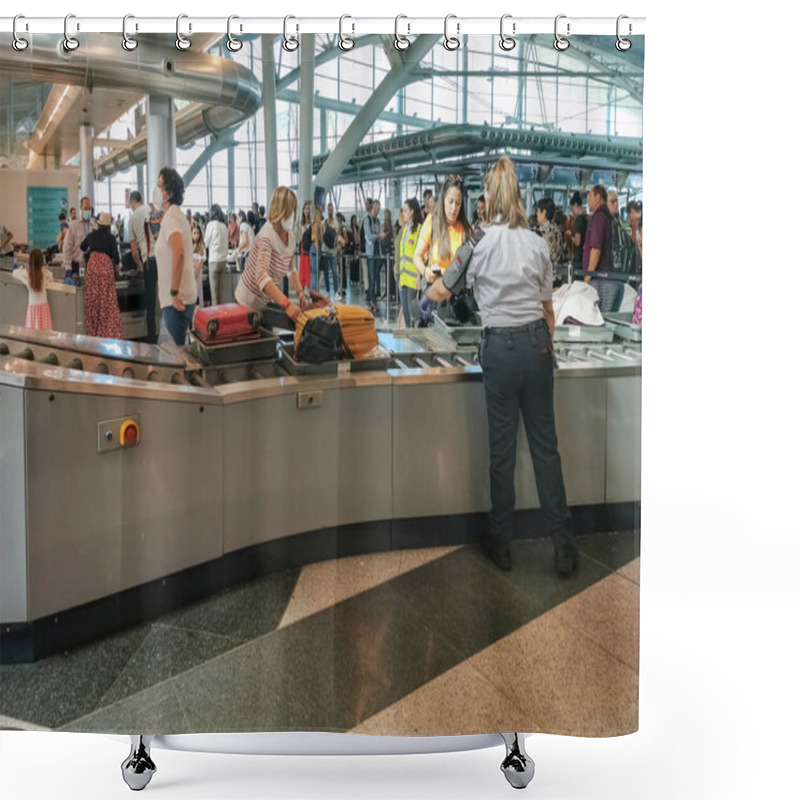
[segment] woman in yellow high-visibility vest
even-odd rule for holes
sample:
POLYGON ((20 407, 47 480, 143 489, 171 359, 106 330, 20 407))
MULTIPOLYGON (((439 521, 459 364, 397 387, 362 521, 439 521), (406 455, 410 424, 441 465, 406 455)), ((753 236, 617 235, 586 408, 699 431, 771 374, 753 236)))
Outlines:
POLYGON ((423 223, 423 216, 419 203, 416 198, 408 198, 400 209, 404 225, 400 239, 398 256, 395 262, 395 273, 399 287, 401 306, 406 326, 413 327, 412 302, 419 289, 419 274, 414 264, 414 256, 416 249, 419 232, 423 223))
MULTIPOLYGON (((459 175, 448 175, 443 182, 440 194, 435 203, 433 213, 427 217, 419 233, 414 263, 418 273, 424 277, 427 283, 431 284, 444 273, 452 261, 458 248, 470 238, 472 232, 463 203, 463 178, 459 175), (425 261, 427 255, 427 267, 425 261)), ((420 304, 422 326, 426 326, 430 312, 437 306, 427 297, 423 297, 420 304)))

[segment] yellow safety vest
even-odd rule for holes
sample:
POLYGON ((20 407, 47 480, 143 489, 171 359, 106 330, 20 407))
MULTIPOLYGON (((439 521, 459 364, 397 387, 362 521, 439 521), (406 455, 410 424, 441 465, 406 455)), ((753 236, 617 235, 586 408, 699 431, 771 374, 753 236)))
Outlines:
POLYGON ((398 269, 399 283, 399 287, 407 286, 415 290, 419 288, 419 274, 413 262, 414 255, 416 248, 418 235, 421 225, 412 231, 406 224, 403 229, 403 233, 400 251, 400 257, 398 269))

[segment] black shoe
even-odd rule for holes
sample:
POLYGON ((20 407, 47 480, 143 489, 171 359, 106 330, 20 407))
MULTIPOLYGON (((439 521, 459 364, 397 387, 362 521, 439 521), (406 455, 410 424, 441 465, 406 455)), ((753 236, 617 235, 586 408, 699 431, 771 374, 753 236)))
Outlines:
POLYGON ((512 562, 510 548, 510 542, 503 542, 495 541, 489 537, 483 536, 480 540, 480 546, 486 556, 500 569, 504 571, 509 571, 512 567, 512 562))
POLYGON ((569 577, 577 570, 579 563, 579 556, 577 548, 572 542, 555 544, 555 569, 558 575, 565 577, 569 577))

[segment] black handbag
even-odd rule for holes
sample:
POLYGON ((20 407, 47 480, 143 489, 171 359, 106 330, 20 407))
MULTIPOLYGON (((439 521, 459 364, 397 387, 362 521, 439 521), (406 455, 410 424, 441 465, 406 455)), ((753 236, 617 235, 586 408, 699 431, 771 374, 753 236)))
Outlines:
POLYGON ((344 344, 341 325, 334 310, 327 314, 316 316, 306 321, 295 350, 295 359, 299 362, 317 364, 333 360, 340 360, 344 354, 344 344))

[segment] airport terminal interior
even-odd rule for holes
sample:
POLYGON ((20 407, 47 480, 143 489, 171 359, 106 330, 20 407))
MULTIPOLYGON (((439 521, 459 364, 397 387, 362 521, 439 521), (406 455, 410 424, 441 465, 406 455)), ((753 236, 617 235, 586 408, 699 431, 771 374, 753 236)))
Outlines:
POLYGON ((363 34, 345 51, 335 35, 301 34, 294 50, 278 35, 242 35, 239 49, 229 49, 225 34, 193 34, 189 50, 177 50, 174 35, 141 35, 135 51, 122 50, 119 34, 84 34, 78 48, 65 54, 61 36, 40 34, 24 54, 0 40, 0 728, 114 732, 146 731, 321 730, 421 735, 491 731, 518 718, 518 730, 613 735, 637 729, 642 328, 642 115, 644 42, 620 52, 613 36, 577 36, 560 52, 549 35, 521 36, 507 52, 494 36, 464 36, 456 50, 443 48, 441 35, 417 35, 401 50, 391 35, 363 34), (516 441, 513 569, 502 568, 481 546, 490 506, 489 439, 479 348, 483 334, 479 307, 426 303, 424 277, 403 278, 415 258, 405 231, 409 207, 434 216, 455 175, 464 216, 473 228, 488 229, 484 179, 503 155, 513 162, 530 229, 545 241, 553 271, 555 423, 579 562, 564 575, 558 572, 522 424, 516 441), (291 278, 274 281, 282 300, 254 319, 250 337, 215 345, 216 307, 242 308, 240 287, 281 187, 289 187, 298 204, 291 228, 292 264, 306 293, 302 305, 291 278), (166 167, 182 179, 180 210, 192 232, 194 320, 179 342, 156 248, 166 167), (368 353, 315 363, 303 360, 290 311, 312 304, 357 309, 376 338, 368 353), (98 229, 115 241, 114 279, 100 287, 78 241, 98 229), (585 233, 597 214, 609 214, 601 268, 587 267, 585 233), (137 209, 148 233, 137 242, 137 209))

